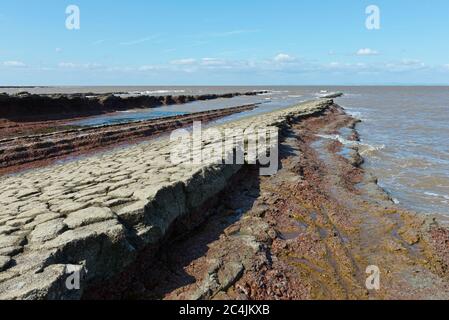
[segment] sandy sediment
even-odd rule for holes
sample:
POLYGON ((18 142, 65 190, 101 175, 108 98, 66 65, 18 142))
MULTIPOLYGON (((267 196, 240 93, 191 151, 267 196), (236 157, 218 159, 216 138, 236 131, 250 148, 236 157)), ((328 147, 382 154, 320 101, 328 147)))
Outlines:
MULTIPOLYGON (((117 275, 133 262, 142 251, 155 251, 175 228, 182 231, 183 225, 174 222, 194 219, 204 220, 203 206, 226 188, 229 181, 242 169, 244 165, 218 165, 214 164, 188 165, 174 165, 169 161, 172 147, 167 138, 75 161, 30 171, 15 175, 2 177, 0 184, 0 293, 0 299, 79 299, 86 288, 117 275), (66 279, 76 270, 82 277, 80 290, 67 290, 66 279)), ((332 105, 332 100, 308 103, 263 115, 249 118, 217 127, 219 130, 271 126, 284 127, 295 118, 301 118, 321 113, 332 105)))

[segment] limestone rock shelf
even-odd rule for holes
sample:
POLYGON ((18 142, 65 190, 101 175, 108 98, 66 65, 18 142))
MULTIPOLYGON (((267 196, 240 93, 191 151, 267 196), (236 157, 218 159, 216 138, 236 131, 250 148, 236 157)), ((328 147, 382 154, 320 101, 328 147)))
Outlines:
MULTIPOLYGON (((242 165, 216 165, 212 164, 175 166, 169 161, 171 146, 168 140, 162 139, 75 161, 3 177, 0 182, 0 299, 80 299, 83 289, 95 282, 107 279, 121 271, 134 260, 141 250, 158 245, 180 217, 200 208, 209 199, 224 189, 228 181, 241 169, 242 165), (67 278, 78 270, 82 276, 80 290, 68 290, 66 284, 67 278)), ((218 126, 219 130, 271 126, 284 127, 293 118, 299 118, 321 113, 334 103, 330 100, 312 102, 218 126)))

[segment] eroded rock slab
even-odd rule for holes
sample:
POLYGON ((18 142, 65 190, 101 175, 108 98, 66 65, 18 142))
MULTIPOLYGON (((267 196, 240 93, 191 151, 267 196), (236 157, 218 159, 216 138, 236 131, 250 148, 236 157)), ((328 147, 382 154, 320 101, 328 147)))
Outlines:
MULTIPOLYGON (((229 180, 241 169, 243 165, 225 165, 209 164, 173 165, 170 160, 171 145, 166 138, 110 152, 2 178, 0 182, 0 299, 79 299, 85 288, 99 281, 105 280, 121 271, 135 259, 138 252, 152 245, 159 244, 178 218, 198 208, 225 188, 229 180), (75 274, 73 269, 83 273, 79 290, 68 290, 66 281, 75 274)), ((332 105, 331 100, 312 102, 218 126, 218 130, 231 129, 236 132, 240 129, 275 126, 282 129, 291 119, 320 113, 332 105)), ((221 267, 216 270, 217 281, 222 289, 228 287, 241 272, 243 267, 236 261, 225 268, 221 267)))

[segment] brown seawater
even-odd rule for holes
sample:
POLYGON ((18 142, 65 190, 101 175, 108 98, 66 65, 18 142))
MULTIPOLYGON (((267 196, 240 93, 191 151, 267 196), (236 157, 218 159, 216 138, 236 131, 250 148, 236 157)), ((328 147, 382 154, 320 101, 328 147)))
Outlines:
POLYGON ((379 178, 380 184, 403 206, 409 209, 426 213, 436 213, 449 215, 449 87, 360 87, 356 88, 347 88, 345 96, 337 102, 363 121, 358 128, 363 142, 374 147, 365 154, 366 163, 365 167, 372 170, 379 178))

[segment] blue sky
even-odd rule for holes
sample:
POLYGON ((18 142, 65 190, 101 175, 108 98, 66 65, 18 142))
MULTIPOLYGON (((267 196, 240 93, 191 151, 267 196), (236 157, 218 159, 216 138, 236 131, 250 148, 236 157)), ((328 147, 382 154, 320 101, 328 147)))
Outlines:
POLYGON ((127 1, 85 0, 42 0, 38 1, 20 0, 9 1, 0 0, 0 85, 230 85, 259 84, 263 85, 342 84, 449 84, 449 1, 361 0, 221 0, 131 0, 127 1), (369 30, 365 27, 366 7, 373 4, 380 8, 381 30, 369 30), (66 29, 66 7, 73 4, 80 8, 80 30, 66 29))

